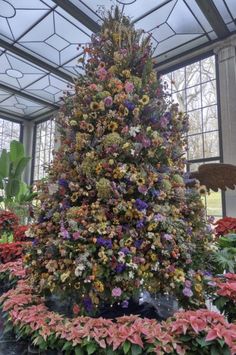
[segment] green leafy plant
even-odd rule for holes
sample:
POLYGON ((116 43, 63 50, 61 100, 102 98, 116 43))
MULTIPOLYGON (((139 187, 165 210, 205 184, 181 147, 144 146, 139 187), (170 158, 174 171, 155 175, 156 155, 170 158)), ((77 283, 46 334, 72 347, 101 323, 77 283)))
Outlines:
POLYGON ((0 188, 2 191, 0 198, 0 201, 3 209, 8 209, 13 211, 21 217, 22 217, 22 210, 20 214, 21 207, 30 202, 31 202, 36 195, 36 193, 32 192, 30 187, 22 180, 22 175, 29 162, 31 158, 26 156, 25 157, 25 153, 23 144, 15 140, 10 143, 10 149, 9 153, 5 148, 2 152, 0 158, 0 188))
POLYGON ((212 255, 213 262, 216 268, 216 270, 218 273, 222 273, 225 271, 230 272, 234 272, 234 271, 236 267, 236 247, 235 250, 231 250, 234 248, 225 248, 216 252, 212 255))

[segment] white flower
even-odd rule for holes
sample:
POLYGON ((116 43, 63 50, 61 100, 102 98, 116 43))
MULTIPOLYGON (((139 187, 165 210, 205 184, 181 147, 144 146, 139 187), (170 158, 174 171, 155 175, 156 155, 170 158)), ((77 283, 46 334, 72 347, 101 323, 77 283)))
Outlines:
POLYGON ((133 126, 129 128, 129 132, 130 136, 134 137, 140 132, 141 128, 141 126, 133 126))
POLYGON ((134 278, 134 272, 133 271, 129 271, 129 278, 132 279, 134 278))
POLYGON ((58 184, 50 184, 49 183, 48 188, 49 195, 51 195, 55 194, 58 190, 59 186, 58 188, 58 184))
POLYGON ((81 264, 80 264, 76 267, 75 272, 75 276, 77 276, 77 277, 82 275, 82 271, 85 269, 85 265, 81 264))

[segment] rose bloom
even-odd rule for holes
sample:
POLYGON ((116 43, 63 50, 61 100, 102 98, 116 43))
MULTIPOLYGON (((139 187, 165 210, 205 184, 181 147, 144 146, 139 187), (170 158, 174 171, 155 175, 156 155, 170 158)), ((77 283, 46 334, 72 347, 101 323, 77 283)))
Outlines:
POLYGON ((113 102, 113 100, 111 96, 107 96, 104 100, 104 103, 106 107, 108 107, 112 106, 113 102))
POLYGON ((134 87, 133 83, 129 82, 126 82, 125 85, 125 89, 126 93, 132 93, 134 89, 134 87))
POLYGON ((118 287, 117 287, 113 289, 112 292, 112 296, 115 297, 120 297, 122 293, 122 290, 118 287))

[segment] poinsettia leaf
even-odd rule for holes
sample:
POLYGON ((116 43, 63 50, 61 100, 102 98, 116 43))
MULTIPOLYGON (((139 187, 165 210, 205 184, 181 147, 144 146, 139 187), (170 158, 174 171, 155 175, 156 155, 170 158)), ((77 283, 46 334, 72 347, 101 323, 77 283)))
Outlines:
POLYGON ((64 345, 62 349, 62 351, 65 351, 69 349, 72 349, 72 343, 68 341, 64 344, 64 345))
POLYGON ((217 355, 221 354, 221 350, 220 352, 218 347, 214 345, 214 346, 211 347, 211 350, 210 355, 217 355))
POLYGON ((213 301, 213 304, 220 310, 222 310, 225 305, 228 301, 229 300, 225 297, 219 297, 213 301))
POLYGON ((84 353, 83 349, 82 348, 77 346, 76 348, 75 346, 74 352, 75 350, 75 355, 83 355, 84 353))
POLYGON ((131 354, 133 355, 137 355, 142 354, 142 348, 139 346, 135 344, 133 344, 131 348, 131 354))
POLYGON ((124 345, 123 343, 123 348, 124 354, 127 354, 129 352, 131 345, 131 343, 127 341, 125 341, 124 345))
POLYGON ((196 342, 202 347, 209 346, 210 342, 207 341, 203 338, 196 338, 196 342))
POLYGON ((88 355, 90 355, 94 353, 96 351, 97 347, 94 343, 89 343, 86 347, 86 348, 88 355))

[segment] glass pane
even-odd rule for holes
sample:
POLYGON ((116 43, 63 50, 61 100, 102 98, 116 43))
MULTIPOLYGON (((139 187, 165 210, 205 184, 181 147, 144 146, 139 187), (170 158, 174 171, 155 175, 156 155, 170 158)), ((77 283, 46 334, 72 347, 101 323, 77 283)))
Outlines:
POLYGON ((207 215, 209 216, 222 217, 222 194, 219 190, 218 192, 210 191, 210 194, 206 196, 206 201, 207 215))
POLYGON ((20 139, 20 124, 18 123, 13 122, 0 118, 0 154, 2 149, 6 149, 9 150, 10 148, 10 143, 13 139, 18 140, 20 139))
POLYGON ((199 85, 195 86, 186 90, 187 92, 187 111, 189 111, 197 109, 201 107, 201 87, 202 86, 199 85))
POLYGON ((179 105, 179 107, 180 111, 185 112, 186 110, 186 97, 184 89, 183 91, 176 92, 172 94, 172 98, 174 102, 174 103, 178 103, 179 105))
POLYGON ((205 133, 203 134, 204 138, 204 152, 205 158, 215 157, 219 156, 219 138, 218 131, 214 132, 205 133))
POLYGON ((202 85, 202 106, 207 106, 211 105, 216 104, 217 99, 216 94, 216 81, 214 80, 209 82, 208 82, 202 85))
POLYGON ((38 180, 44 177, 46 174, 44 167, 49 165, 48 164, 52 161, 52 151, 54 147, 55 125, 54 121, 49 120, 44 122, 37 124, 36 129, 36 150, 34 166, 34 180, 38 180))
POLYGON ((188 160, 201 159, 204 157, 203 152, 203 145, 202 136, 200 133, 199 135, 189 136, 188 139, 188 160))
POLYGON ((172 72, 171 82, 172 84, 172 91, 179 91, 184 89, 185 87, 185 68, 181 68, 177 70, 172 72))
POLYGON ((211 106, 209 107, 203 108, 202 113, 203 111, 203 130, 205 131, 218 130, 218 121, 217 106, 211 106))
POLYGON ((203 82, 208 81, 214 79, 215 79, 216 75, 215 68, 215 57, 213 56, 211 56, 205 59, 201 60, 201 81, 203 82))
POLYGON ((186 66, 186 87, 189 87, 194 86, 200 83, 200 63, 198 62, 196 62, 190 65, 186 66))
POLYGON ((171 27, 177 34, 194 33, 203 33, 203 30, 195 18, 186 5, 183 0, 180 0, 175 3, 175 6, 168 19, 168 23, 171 27))
POLYGON ((196 111, 192 111, 189 115, 189 134, 194 134, 203 132, 202 131, 202 121, 201 114, 202 116, 201 110, 194 110, 196 111))

